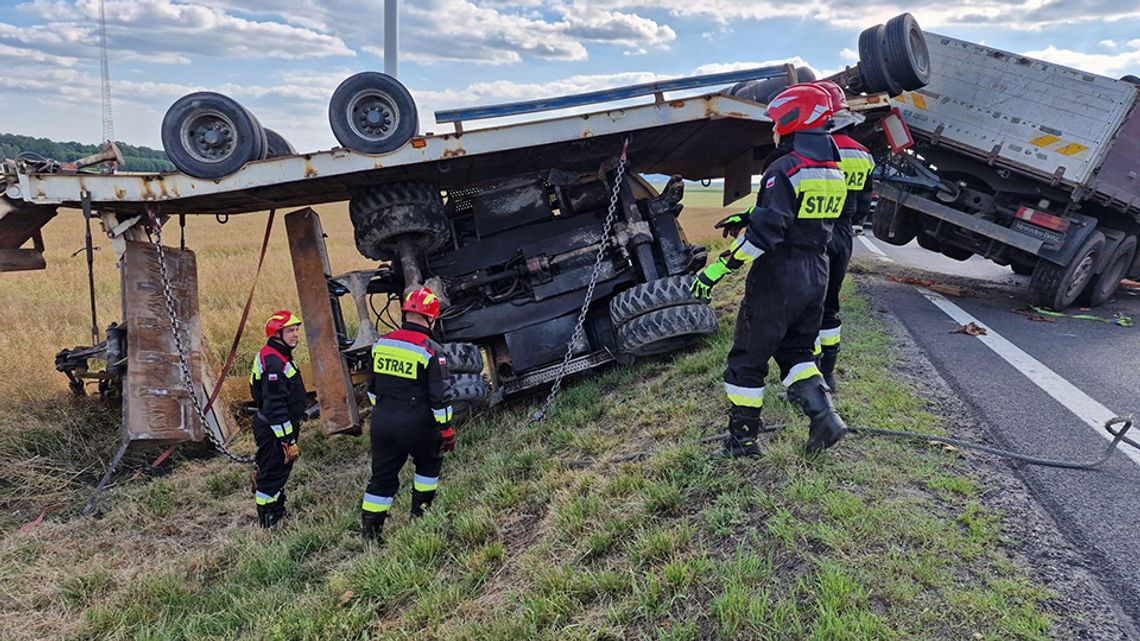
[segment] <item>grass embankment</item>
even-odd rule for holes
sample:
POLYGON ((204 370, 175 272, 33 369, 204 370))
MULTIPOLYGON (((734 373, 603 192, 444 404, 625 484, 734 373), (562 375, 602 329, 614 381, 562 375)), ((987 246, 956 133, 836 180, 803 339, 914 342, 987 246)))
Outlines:
MULTIPOLYGON (((384 547, 365 547, 357 539, 358 504, 367 473, 366 439, 307 435, 289 493, 294 514, 285 528, 269 533, 254 528, 247 478, 242 470, 221 460, 182 462, 170 477, 127 483, 108 494, 104 519, 46 523, 28 536, 9 536, 0 548, 4 609, 1 629, 14 638, 127 639, 354 639, 365 638, 476 639, 1041 639, 1049 630, 1048 593, 1030 584, 1002 536, 1002 516, 981 505, 979 483, 952 452, 908 444, 850 439, 823 456, 808 461, 799 453, 805 420, 774 397, 765 412, 769 422, 793 426, 766 439, 762 461, 711 460, 715 445, 695 445, 697 439, 725 423, 719 376, 731 341, 731 309, 742 288, 737 278, 716 293, 724 316, 720 333, 697 350, 606 371, 567 387, 547 424, 519 427, 527 408, 494 410, 460 427, 460 449, 448 459, 436 511, 415 523, 407 518, 407 495, 398 498, 384 547), (610 465, 611 457, 652 449, 641 461, 610 465), (589 468, 566 462, 597 459, 589 468)), ((938 421, 895 373, 891 346, 864 302, 848 293, 844 361, 859 368, 843 372, 839 408, 854 423, 938 431, 938 421)))

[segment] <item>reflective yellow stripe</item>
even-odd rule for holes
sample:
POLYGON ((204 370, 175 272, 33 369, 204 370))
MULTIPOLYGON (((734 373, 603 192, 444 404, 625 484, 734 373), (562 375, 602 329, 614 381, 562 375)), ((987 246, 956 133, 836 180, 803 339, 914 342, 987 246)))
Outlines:
POLYGON ((451 406, 445 407, 447 408, 437 409, 433 408, 433 412, 434 418, 437 423, 444 424, 448 423, 452 420, 453 414, 453 410, 451 406))
POLYGON ((751 388, 738 386, 725 382, 724 384, 726 395, 731 404, 741 407, 759 408, 763 406, 765 388, 763 386, 758 388, 751 388))
POLYGON ((795 383, 804 380, 817 376, 821 377, 823 376, 814 362, 808 362, 795 365, 791 368, 787 377, 782 381, 785 387, 790 386, 795 383))
POLYGON ((276 502, 280 495, 280 493, 270 496, 259 491, 255 493, 255 500, 257 505, 266 505, 271 504, 276 502))
POLYGON ((435 478, 422 476, 418 475, 414 475, 414 489, 422 492, 433 491, 438 488, 438 478, 435 478))
POLYGON ((371 392, 367 393, 369 400, 370 404, 374 406, 376 403, 377 398, 375 394, 371 392))
POLYGON ((362 503, 362 510, 375 513, 385 512, 390 510, 393 501, 393 497, 382 497, 365 493, 362 503))
POLYGON ((818 357, 822 354, 822 345, 820 337, 817 336, 814 343, 813 356, 818 357))
POLYGON ((284 369, 284 373, 287 378, 291 378, 297 374, 297 370, 290 361, 284 369))
POLYGON ((837 328, 825 329, 821 329, 818 336, 817 341, 820 345, 827 346, 834 346, 840 344, 841 336, 841 327, 835 327, 837 328))

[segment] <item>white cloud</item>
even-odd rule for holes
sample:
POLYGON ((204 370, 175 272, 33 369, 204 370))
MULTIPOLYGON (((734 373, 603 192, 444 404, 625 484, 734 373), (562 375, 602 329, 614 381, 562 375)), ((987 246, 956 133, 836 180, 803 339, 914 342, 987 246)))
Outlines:
POLYGON ((1115 76, 1140 71, 1140 41, 1131 41, 1127 44, 1132 50, 1111 55, 1090 53, 1058 48, 1052 45, 1043 50, 1023 52, 1028 56, 1071 67, 1104 75, 1115 76))
POLYGON ((839 59, 844 62, 850 63, 854 63, 858 62, 859 58, 858 52, 849 48, 843 48, 839 53, 839 59))
POLYGON ((1117 41, 1109 39, 1099 41, 1099 46, 1111 49, 1115 49, 1119 47, 1119 43, 1117 41))

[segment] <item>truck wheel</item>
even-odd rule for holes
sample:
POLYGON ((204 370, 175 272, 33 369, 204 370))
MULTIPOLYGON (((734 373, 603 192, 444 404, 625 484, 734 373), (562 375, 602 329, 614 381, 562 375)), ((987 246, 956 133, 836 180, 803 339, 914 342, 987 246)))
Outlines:
POLYGON ((1035 265, 1027 265, 1022 263, 1012 262, 1010 266, 1013 272, 1018 275, 1024 276, 1028 276, 1032 274, 1035 268, 1035 265))
POLYGON ((406 88, 395 78, 379 72, 361 72, 347 78, 335 90, 329 104, 329 122, 335 137, 341 145, 354 151, 370 154, 380 154, 392 151, 404 145, 418 132, 418 117, 414 100, 406 88))
POLYGON ((919 225, 912 210, 901 206, 895 201, 880 199, 876 207, 872 220, 872 230, 876 238, 896 246, 905 246, 915 239, 919 231, 919 225))
POLYGON ((1039 260, 1032 276, 1030 286, 1036 304, 1056 310, 1062 310, 1074 302, 1093 276, 1097 253, 1103 249, 1105 238, 1101 232, 1095 231, 1087 238, 1068 265, 1058 265, 1046 260, 1039 260))
POLYGON ((930 60, 928 48, 922 31, 914 17, 908 13, 904 13, 887 21, 884 30, 884 47, 887 72, 902 89, 910 91, 919 89, 927 85, 930 79, 930 60))
POLYGON ((1137 240, 1135 236, 1128 236, 1118 245, 1110 256, 1103 271, 1092 278, 1079 297, 1080 302, 1087 306, 1098 306, 1109 300, 1116 291, 1131 265, 1137 249, 1137 240))
POLYGON ((481 351, 477 345, 470 343, 444 343, 442 347, 447 363, 447 368, 450 373, 462 373, 481 374, 484 368, 484 362, 481 351))
POLYGON ((615 326, 620 326, 637 317, 656 310, 685 305, 698 305, 703 303, 694 297, 690 289, 693 276, 672 276, 637 285, 618 294, 610 301, 610 316, 615 326))
POLYGON ((974 255, 973 251, 952 245, 948 243, 941 243, 940 253, 947 257, 957 261, 966 261, 974 255))
POLYGON ((267 158, 295 155, 296 150, 285 138, 275 131, 271 129, 265 129, 265 135, 267 143, 267 158))
POLYGON ((439 190, 431 184, 412 182, 395 182, 365 189, 353 194, 349 206, 350 218, 354 227, 356 246, 362 255, 375 260, 392 260, 396 258, 397 237, 406 235, 413 237, 417 250, 429 255, 447 244, 449 237, 449 227, 439 190))
POLYGON ((490 403, 490 389, 486 379, 481 374, 467 373, 453 373, 448 377, 447 396, 455 414, 464 414, 475 408, 484 407, 490 403))
POLYGON ((624 353, 636 356, 646 356, 670 352, 692 345, 701 338, 717 332, 717 317, 711 306, 704 304, 690 304, 655 310, 634 318, 618 328, 617 335, 620 350, 624 353))
POLYGON ((929 251, 941 253, 942 249, 942 244, 938 239, 924 232, 919 232, 916 237, 920 247, 929 251))
POLYGON ((902 93, 902 89, 892 77, 888 70, 884 50, 884 25, 877 25, 862 32, 859 38, 859 68, 864 84, 864 90, 868 93, 887 92, 893 97, 902 93))
POLYGON ((259 159, 264 142, 264 134, 259 124, 252 114, 231 98, 214 92, 195 92, 178 99, 167 111, 163 120, 161 134, 164 151, 178 170, 193 177, 208 179, 222 178, 239 171, 247 161, 259 159))

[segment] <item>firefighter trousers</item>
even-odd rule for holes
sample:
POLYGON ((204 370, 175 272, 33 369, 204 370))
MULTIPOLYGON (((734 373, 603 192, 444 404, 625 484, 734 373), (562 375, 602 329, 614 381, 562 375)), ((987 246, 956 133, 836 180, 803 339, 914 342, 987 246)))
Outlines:
POLYGON ((755 261, 747 277, 745 293, 737 320, 734 343, 728 357, 724 377, 726 392, 731 403, 737 408, 762 408, 765 380, 769 371, 769 358, 776 358, 785 386, 819 374, 813 355, 815 341, 819 330, 828 279, 828 260, 823 248, 782 247, 764 254, 755 261))
POLYGON ((268 424, 255 416, 252 429, 257 449, 255 454, 256 476, 256 491, 255 496, 257 504, 262 510, 279 511, 285 508, 285 494, 283 490, 293 468, 293 462, 286 463, 281 444, 268 424))
POLYGON ((437 487, 444 457, 440 450, 441 438, 439 428, 435 421, 430 408, 426 405, 407 406, 380 399, 373 412, 370 429, 372 474, 366 490, 363 507, 366 512, 387 512, 392 504, 399 487, 398 475, 410 455, 415 467, 414 490, 418 492, 434 492, 437 487))
POLYGON ((825 351, 830 348, 839 349, 841 321, 839 314, 840 310, 840 292, 852 255, 854 234, 849 224, 837 222, 834 226, 832 236, 827 248, 827 253, 829 261, 827 286, 820 329, 821 346, 825 351))

